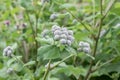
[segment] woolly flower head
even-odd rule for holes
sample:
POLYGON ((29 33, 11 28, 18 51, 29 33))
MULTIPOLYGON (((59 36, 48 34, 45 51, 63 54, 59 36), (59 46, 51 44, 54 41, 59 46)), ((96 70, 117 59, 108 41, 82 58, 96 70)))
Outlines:
POLYGON ((50 15, 50 20, 55 20, 58 16, 58 14, 56 13, 54 13, 50 15))
POLYGON ((68 30, 66 27, 62 27, 55 25, 52 26, 52 31, 54 38, 54 40, 59 41, 61 44, 68 45, 70 46, 74 41, 73 31, 72 30, 68 30))
POLYGON ((7 46, 3 51, 3 56, 12 57, 13 49, 12 50, 11 46, 7 46))
POLYGON ((92 52, 91 51, 90 44, 86 42, 82 41, 80 41, 78 45, 79 45, 78 51, 88 53, 92 52))

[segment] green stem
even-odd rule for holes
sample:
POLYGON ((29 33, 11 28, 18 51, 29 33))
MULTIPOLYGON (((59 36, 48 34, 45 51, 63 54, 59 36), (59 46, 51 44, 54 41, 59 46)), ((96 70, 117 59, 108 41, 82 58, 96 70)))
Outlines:
MULTIPOLYGON (((102 17, 102 20, 104 20, 107 15, 112 7, 115 3, 117 0, 111 0, 108 4, 106 8, 105 12, 102 17)), ((100 23, 100 21, 97 21, 95 27, 97 27, 100 23)), ((102 10, 101 12, 103 12, 102 10)))
POLYGON ((65 8, 65 10, 67 10, 78 22, 82 24, 80 25, 83 25, 86 30, 89 31, 90 31, 84 23, 72 13, 72 12, 65 8))
MULTIPOLYGON (((93 54, 93 57, 95 57, 97 50, 98 44, 100 37, 100 33, 102 29, 102 27, 103 21, 111 8, 116 1, 117 0, 115 0, 111 3, 110 4, 110 5, 103 16, 102 11, 103 13, 102 4, 102 0, 101 0, 100 5, 100 10, 102 18, 100 20, 99 24, 99 28, 97 37, 95 41, 95 46, 93 54)), ((84 80, 88 80, 90 75, 92 72, 92 68, 94 61, 95 60, 91 60, 90 65, 90 66, 86 75, 84 79, 84 80)))
MULTIPOLYGON (((70 13, 80 24, 81 22, 81 26, 82 24, 87 31, 90 31, 87 27, 82 21, 82 20, 76 17, 72 12, 65 8, 64 9, 70 13)), ((57 2, 55 2, 56 4, 60 6, 60 5, 62 5, 57 2)))
MULTIPOLYGON (((32 80, 34 80, 34 77, 31 72, 27 67, 22 67, 24 68, 29 72, 32 78, 32 80)), ((23 65, 24 65, 24 63, 14 55, 12 55, 17 61, 23 65)))
MULTIPOLYGON (((102 27, 102 25, 103 19, 101 17, 99 29, 97 37, 95 41, 95 46, 93 54, 93 57, 95 57, 97 50, 99 38, 102 27)), ((92 67, 94 62, 93 58, 90 63, 90 66, 86 75, 84 79, 84 80, 88 80, 89 77, 91 73, 92 67)), ((100 6, 101 8, 100 9, 101 13, 102 13, 101 9, 102 10, 102 0, 101 1, 100 6)), ((102 14, 101 15, 102 17, 102 14)))
POLYGON ((66 60, 72 57, 73 56, 75 56, 75 54, 72 54, 67 57, 63 59, 52 67, 51 69, 53 69, 60 64, 66 60))
POLYGON ((49 60, 47 69, 43 77, 43 80, 46 80, 48 74, 50 70, 50 66, 51 60, 49 60))
POLYGON ((28 11, 26 11, 26 14, 28 18, 28 20, 30 24, 31 30, 32 28, 32 33, 34 41, 35 41, 35 36, 36 38, 35 34, 34 27, 33 29, 32 23, 29 16, 28 11))
POLYGON ((102 64, 103 65, 96 66, 97 68, 91 71, 92 73, 99 69, 105 65, 113 61, 115 58, 111 59, 102 64))
POLYGON ((95 6, 95 0, 92 0, 93 6, 93 28, 95 25, 95 8, 96 4, 95 6))

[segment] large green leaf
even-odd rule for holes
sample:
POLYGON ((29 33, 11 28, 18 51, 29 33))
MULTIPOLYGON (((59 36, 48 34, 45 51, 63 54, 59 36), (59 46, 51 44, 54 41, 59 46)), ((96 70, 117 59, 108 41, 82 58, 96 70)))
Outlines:
POLYGON ((42 58, 47 59, 55 59, 59 57, 60 57, 60 53, 59 48, 54 45, 47 45, 43 46, 38 49, 38 58, 37 56, 38 60, 42 58))
POLYGON ((64 67, 59 67, 53 70, 52 73, 53 74, 58 74, 63 73, 67 75, 68 76, 74 75, 77 79, 78 79, 80 75, 83 75, 83 77, 86 73, 85 74, 86 70, 82 67, 75 67, 71 65, 68 65, 64 67))
POLYGON ((120 62, 116 62, 118 63, 111 63, 106 65, 99 69, 99 73, 102 75, 103 74, 107 74, 111 72, 120 72, 120 62))

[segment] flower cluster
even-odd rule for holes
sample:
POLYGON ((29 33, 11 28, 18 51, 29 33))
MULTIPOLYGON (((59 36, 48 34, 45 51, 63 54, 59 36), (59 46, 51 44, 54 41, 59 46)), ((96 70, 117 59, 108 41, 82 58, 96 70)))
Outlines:
POLYGON ((67 28, 63 27, 62 28, 56 25, 53 25, 52 27, 52 31, 54 36, 54 40, 58 41, 62 44, 66 44, 70 46, 74 41, 73 32, 72 30, 68 30, 67 28))
POLYGON ((92 52, 91 51, 90 44, 86 42, 81 41, 80 40, 79 45, 78 51, 88 53, 92 52))
POLYGON ((11 46, 6 47, 3 51, 3 56, 12 57, 13 49, 12 50, 11 46))

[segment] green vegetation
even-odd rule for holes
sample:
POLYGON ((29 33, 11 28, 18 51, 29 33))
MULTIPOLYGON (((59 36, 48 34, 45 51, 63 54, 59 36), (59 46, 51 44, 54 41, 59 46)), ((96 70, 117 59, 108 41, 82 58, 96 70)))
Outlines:
POLYGON ((0 80, 120 80, 120 21, 120 1, 116 0, 0 0, 0 80))

